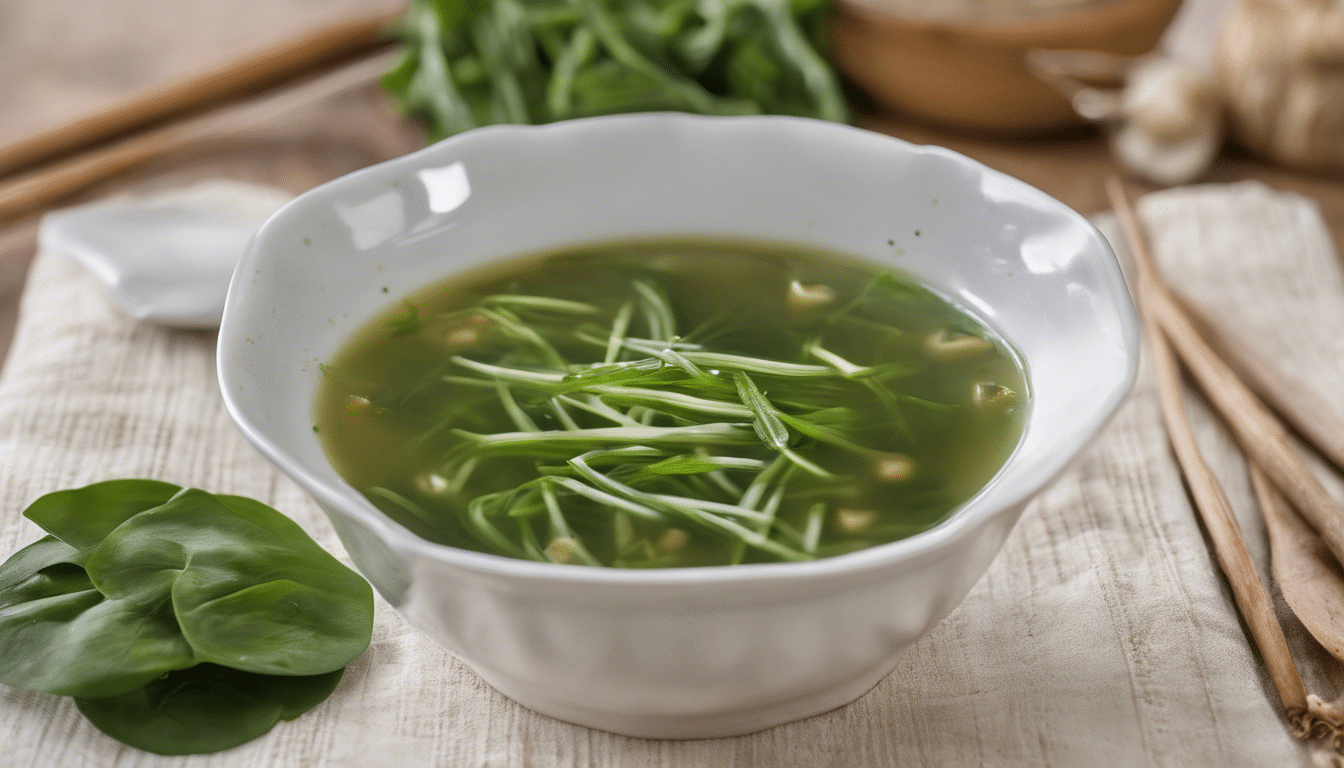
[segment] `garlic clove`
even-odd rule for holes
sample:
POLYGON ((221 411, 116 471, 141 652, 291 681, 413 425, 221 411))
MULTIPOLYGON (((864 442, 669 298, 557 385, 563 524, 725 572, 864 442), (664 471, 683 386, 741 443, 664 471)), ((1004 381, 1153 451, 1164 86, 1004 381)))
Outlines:
POLYGON ((860 533, 873 525, 877 516, 875 512, 870 510, 860 510, 841 508, 835 514, 837 528, 843 533, 852 535, 860 533))
POLYGON ((1193 66, 1162 57, 1154 56, 1139 59, 1132 69, 1121 95, 1120 110, 1128 124, 1140 128, 1159 142, 1177 142, 1203 130, 1210 115, 1218 109, 1217 96, 1212 85, 1193 66))
POLYGON ((796 312, 804 312, 827 305, 834 301, 836 294, 830 287, 822 284, 811 284, 805 285, 795 279, 789 283, 786 297, 787 307, 796 312))
POLYGON ((981 337, 944 329, 931 334, 925 341, 925 346, 932 357, 942 360, 958 360, 967 358, 987 352, 992 348, 991 342, 981 337))
POLYGON ((1216 89, 1195 66, 1158 56, 1149 56, 1136 60, 1120 96, 1119 125, 1112 131, 1110 143, 1115 156, 1126 169, 1145 180, 1165 186, 1187 183, 1205 172, 1221 147, 1223 139, 1222 109, 1216 89))
POLYGON ((876 459, 873 464, 873 476, 881 482, 892 483, 899 483, 910 479, 915 473, 916 465, 913 459, 904 454, 888 453, 876 459))
POLYGON ((451 349, 460 350, 476 346, 483 340, 489 328, 489 322, 486 318, 478 316, 471 316, 450 327, 444 335, 445 344, 451 349))
POLYGON ((557 537, 550 542, 544 550, 545 556, 553 562, 559 564, 573 564, 579 562, 577 541, 568 537, 557 537))
POLYGON ((373 414, 374 407, 371 401, 365 397, 356 395, 351 395, 346 400, 342 407, 341 417, 343 422, 348 420, 353 421, 365 418, 373 414))
POLYGON ((669 528, 660 536, 654 546, 656 551, 660 554, 673 554, 680 551, 688 544, 690 539, 689 535, 685 530, 678 528, 669 528))
POLYGON ((1194 136, 1184 141, 1169 143, 1159 141, 1140 128, 1125 125, 1113 132, 1110 142, 1113 153, 1125 168, 1140 178, 1161 186, 1174 186, 1191 182, 1203 174, 1212 163, 1221 147, 1223 138, 1221 127, 1194 136))
POLYGON ((450 485, 447 479, 436 473, 430 472, 417 477, 415 481, 416 486, 419 491, 427 495, 434 496, 442 496, 447 495, 450 489, 450 485))
POLYGON ((982 382, 975 385, 972 396, 973 403, 981 409, 993 411, 1001 411, 1018 404, 1019 398, 1016 392, 1010 388, 993 382, 982 382))

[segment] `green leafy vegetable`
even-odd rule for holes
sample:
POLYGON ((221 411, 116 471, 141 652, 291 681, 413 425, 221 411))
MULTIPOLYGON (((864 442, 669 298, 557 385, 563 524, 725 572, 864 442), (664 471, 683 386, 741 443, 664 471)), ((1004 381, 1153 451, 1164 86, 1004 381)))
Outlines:
POLYGON ((261 503, 238 497, 219 497, 192 488, 178 493, 167 504, 137 515, 109 534, 85 566, 95 586, 106 595, 148 604, 169 602, 195 658, 261 674, 312 675, 338 670, 364 650, 370 638, 372 612, 349 609, 368 601, 370 585, 320 548, 296 523, 261 503))
POLYGON ((293 720, 326 699, 340 681, 343 669, 315 676, 287 677, 249 673, 211 664, 203 664, 170 673, 130 693, 108 698, 77 698, 78 709, 101 731, 135 748, 164 755, 179 755, 215 752, 237 746, 265 734, 281 720, 293 720))
POLYGON ((244 497, 217 495, 150 480, 118 480, 50 494, 37 500, 23 513, 51 533, 0 563, 0 682, 34 691, 78 697, 81 710, 103 731, 134 746, 167 755, 226 749, 261 735, 280 719, 292 719, 321 701, 335 687, 343 667, 366 648, 371 635, 373 606, 370 585, 314 543, 296 523, 268 506, 244 497))
POLYGON ((24 515, 47 531, 66 543, 81 550, 92 550, 114 529, 136 514, 164 504, 182 488, 170 483, 146 479, 124 479, 97 483, 79 488, 53 492, 39 498, 24 511, 24 515))
POLYGON ((594 115, 665 110, 717 115, 784 114, 845 121, 848 115, 835 76, 818 51, 829 3, 819 0, 412 0, 403 24, 404 55, 382 82, 405 110, 425 118, 435 140, 479 126, 498 123, 534 124, 594 115))
POLYGON ((0 565, 0 609, 19 602, 35 599, 48 592, 63 579, 62 568, 48 575, 44 571, 58 566, 72 566, 80 571, 87 557, 78 550, 52 536, 48 535, 20 550, 0 565))
POLYGON ((402 301, 407 311, 407 316, 390 323, 393 333, 399 335, 405 335, 415 333, 423 327, 423 322, 421 318, 418 306, 409 301, 402 301))
POLYGON ((84 568, 72 562, 79 557, 79 551, 49 535, 22 550, 0 567, 0 634, 0 683, 51 694, 94 697, 117 695, 136 689, 168 671, 196 664, 190 647, 178 628, 170 603, 108 598, 95 587, 84 568))

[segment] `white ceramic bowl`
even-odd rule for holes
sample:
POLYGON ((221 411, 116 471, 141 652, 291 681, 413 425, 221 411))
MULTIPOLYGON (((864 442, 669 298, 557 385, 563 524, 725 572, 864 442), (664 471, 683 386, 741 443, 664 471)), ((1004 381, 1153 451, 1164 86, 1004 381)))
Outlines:
POLYGON ((1104 239, 1080 214, 1021 182, 945 149, 919 146, 845 126, 793 118, 708 118, 674 115, 635 115, 575 121, 542 127, 492 127, 463 134, 411 155, 346 176, 297 198, 261 228, 234 276, 218 341, 219 374, 225 403, 247 437, 325 509, 355 563, 390 603, 504 694, 535 710, 578 724, 643 737, 694 738, 746 733, 826 711, 857 698, 891 670, 898 654, 951 611, 986 570, 1025 505, 1096 435, 1130 389, 1138 362, 1137 322, 1120 271, 1104 239), (997 328, 1022 353, 1034 396, 1022 442, 996 479, 939 526, 912 538, 812 563, 636 571, 542 564, 455 549, 421 540, 380 513, 332 470, 311 427, 318 366, 375 313, 426 284, 481 265, 565 246, 671 235, 781 241, 838 252, 914 273, 997 328))

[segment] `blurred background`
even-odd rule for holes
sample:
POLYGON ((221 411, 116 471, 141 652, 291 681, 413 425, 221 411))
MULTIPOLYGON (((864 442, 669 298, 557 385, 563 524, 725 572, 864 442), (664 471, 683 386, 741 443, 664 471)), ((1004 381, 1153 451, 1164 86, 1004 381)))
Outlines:
POLYGON ((0 351, 7 347, 42 211, 127 190, 144 192, 217 176, 267 184, 295 192, 473 126, 496 122, 540 122, 609 112, 673 109, 721 114, 777 112, 845 121, 912 141, 947 146, 1037 186, 1087 214, 1106 208, 1103 180, 1117 168, 1140 190, 1192 183, 1254 179, 1316 199, 1339 245, 1344 243, 1344 0, 410 0, 0 0, 0 145, 8 147, 100 110, 115 109, 151 89, 201 73, 265 60, 259 53, 317 38, 351 43, 321 56, 308 51, 304 72, 254 73, 247 87, 145 122, 149 129, 195 120, 189 138, 170 132, 112 165, 89 158, 124 137, 6 168, 0 157, 0 351), (362 20, 378 30, 353 42, 349 23, 362 20), (50 183, 52 168, 63 169, 60 184, 50 183))

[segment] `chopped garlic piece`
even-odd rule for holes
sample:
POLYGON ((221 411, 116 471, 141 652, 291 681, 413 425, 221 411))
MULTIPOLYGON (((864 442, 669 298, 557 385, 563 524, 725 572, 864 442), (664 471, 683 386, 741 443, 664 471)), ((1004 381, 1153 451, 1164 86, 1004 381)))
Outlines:
POLYGON ((347 399, 342 408, 341 419, 343 423, 354 420, 366 418, 373 412, 374 407, 371 401, 367 398, 355 395, 351 395, 347 399))
POLYGON ((799 312, 806 311, 821 307, 833 302, 836 296, 834 290, 828 286, 819 284, 805 285, 796 280, 789 283, 787 295, 787 305, 791 310, 799 312))
POLYGON ((973 393, 973 402, 979 407, 989 409, 1005 409, 1017 403, 1018 399, 1016 392, 1008 387, 992 382, 982 382, 976 384, 973 393))
POLYGON ((578 561, 578 546, 574 539, 567 537, 557 537, 550 542, 543 552, 552 562, 560 564, 571 564, 578 561))
POLYGON ((670 528, 662 534, 655 545, 657 552, 661 554, 672 554, 677 552, 684 548, 689 542, 690 538, 688 533, 684 530, 677 528, 670 528))
POLYGON ((840 531, 847 534, 857 534, 870 527, 876 520, 877 514, 870 510, 842 509, 836 511, 836 524, 840 531))
POLYGON ((976 336, 944 329, 934 333, 926 341, 926 348, 934 357, 945 360, 954 360, 966 358, 986 352, 992 349, 992 344, 986 339, 976 336))
POLYGON ((431 495, 442 495, 446 494, 449 488, 449 483, 446 478, 436 473, 426 473, 416 478, 416 487, 422 492, 431 495))
POLYGON ((907 455, 892 453, 884 455, 876 460, 873 468, 874 476, 879 480, 884 482, 895 483, 903 482, 909 479, 914 475, 916 467, 915 462, 907 455))
POLYGON ((488 327, 488 320, 478 316, 473 316, 449 328, 444 338, 449 347, 457 349, 465 348, 474 346, 482 341, 488 327))

